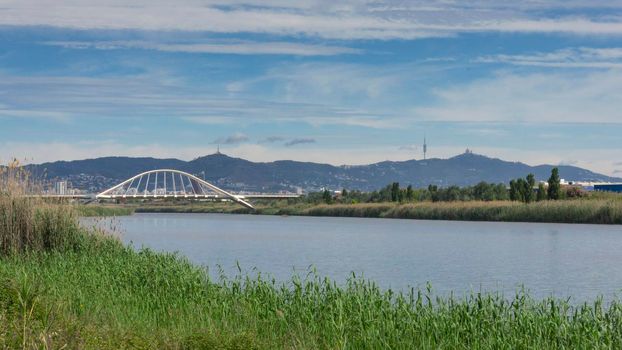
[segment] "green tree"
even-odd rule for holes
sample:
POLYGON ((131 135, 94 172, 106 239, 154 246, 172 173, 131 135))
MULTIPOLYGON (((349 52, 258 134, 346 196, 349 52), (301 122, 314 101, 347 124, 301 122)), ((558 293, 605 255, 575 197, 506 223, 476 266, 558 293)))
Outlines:
POLYGON ((331 204, 332 202, 332 196, 329 190, 327 189, 325 189, 322 195, 323 201, 327 204, 331 204))
POLYGON ((428 189, 430 199, 434 202, 437 202, 439 199, 438 190, 438 186, 429 184, 428 189))
POLYGON ((516 180, 516 184, 518 196, 517 200, 521 202, 526 202, 526 198, 527 194, 528 184, 526 180, 522 178, 520 178, 516 180))
POLYGON ((414 199, 414 192, 412 186, 413 185, 408 185, 407 189, 406 190, 406 200, 409 201, 413 201, 414 199))
POLYGON ((476 200, 491 201, 495 199, 494 186, 493 184, 489 184, 485 182, 480 182, 472 188, 473 198, 476 200))
POLYGON ((396 202, 400 200, 400 193, 399 182, 393 182, 391 186, 391 200, 392 202, 396 202))
POLYGON ((511 202, 512 201, 518 201, 519 199, 519 191, 516 180, 511 180, 510 183, 510 190, 509 194, 511 202))
POLYGON ((561 187, 559 173, 559 169, 557 168, 553 168, 551 172, 551 175, 548 181, 548 199, 552 200, 556 200, 560 199, 561 193, 561 187))
POLYGON ((529 174, 526 178, 526 186, 525 190, 524 197, 526 203, 529 203, 535 200, 534 188, 535 186, 535 177, 533 174, 529 174))
POLYGON ((493 200, 508 200, 509 198, 509 194, 507 189, 505 185, 501 183, 497 184, 494 188, 494 196, 493 200))
POLYGON ((538 186, 537 195, 537 201, 542 201, 547 199, 547 193, 544 185, 541 181, 538 186))

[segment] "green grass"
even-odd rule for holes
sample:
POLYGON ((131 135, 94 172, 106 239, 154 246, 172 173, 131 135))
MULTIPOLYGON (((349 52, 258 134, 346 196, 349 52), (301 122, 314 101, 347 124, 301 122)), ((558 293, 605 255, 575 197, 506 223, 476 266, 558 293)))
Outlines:
POLYGON ((0 265, 0 324, 0 347, 15 348, 26 342, 29 348, 42 347, 48 338, 55 349, 66 344, 70 348, 109 349, 128 348, 176 348, 347 349, 474 348, 497 349, 620 348, 622 344, 622 304, 614 302, 608 306, 599 301, 574 307, 566 301, 553 299, 535 301, 523 292, 508 300, 497 294, 473 294, 465 298, 437 297, 430 291, 414 291, 404 294, 383 290, 372 282, 352 277, 344 286, 313 276, 306 280, 295 278, 283 286, 264 278, 238 277, 230 280, 212 281, 204 270, 175 255, 132 250, 115 241, 95 237, 81 245, 80 249, 2 258, 0 265))
POLYGON ((125 216, 134 214, 134 209, 130 207, 118 206, 87 205, 75 205, 74 208, 78 215, 84 217, 97 217, 120 216, 125 216))

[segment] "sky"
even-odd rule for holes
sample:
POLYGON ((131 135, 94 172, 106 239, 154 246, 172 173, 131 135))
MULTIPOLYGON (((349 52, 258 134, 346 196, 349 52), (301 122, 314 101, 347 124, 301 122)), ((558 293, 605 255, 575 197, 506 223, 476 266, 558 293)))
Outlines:
POLYGON ((424 136, 428 144, 428 157, 448 158, 470 149, 476 153, 531 164, 575 165, 622 178, 622 0, 431 1, 217 0, 123 0, 0 0, 0 163, 15 157, 33 163, 117 155, 191 159, 216 152, 257 161, 288 159, 336 164, 365 164, 386 160, 421 159, 424 136))

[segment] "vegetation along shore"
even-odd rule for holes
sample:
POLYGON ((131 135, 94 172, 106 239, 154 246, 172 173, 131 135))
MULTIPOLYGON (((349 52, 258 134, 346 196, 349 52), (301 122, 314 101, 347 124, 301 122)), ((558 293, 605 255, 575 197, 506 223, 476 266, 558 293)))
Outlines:
POLYGON ((622 224, 622 195, 614 193, 589 192, 574 186, 560 186, 558 174, 554 170, 548 183, 536 185, 533 176, 529 175, 524 179, 511 180, 509 188, 502 184, 490 184, 482 182, 474 186, 462 187, 450 186, 443 189, 433 185, 423 189, 414 189, 410 186, 403 188, 397 183, 393 183, 378 191, 369 192, 349 191, 345 189, 335 194, 328 191, 311 193, 300 198, 283 201, 266 200, 255 203, 256 210, 252 211, 231 203, 181 202, 128 203, 127 207, 139 212, 154 213, 213 213, 320 216, 385 218, 436 220, 531 222, 602 224, 622 224))
POLYGON ((293 277, 288 283, 278 284, 269 278, 240 276, 215 280, 203 269, 174 254, 157 253, 149 250, 134 250, 108 235, 83 229, 77 224, 78 213, 70 206, 54 205, 16 194, 3 183, 0 195, 0 349, 119 349, 123 348, 162 349, 346 349, 530 348, 547 349, 572 348, 622 348, 622 304, 616 301, 605 304, 600 300, 577 305, 567 300, 553 299, 535 300, 521 290, 514 296, 475 293, 464 297, 437 296, 430 290, 411 290, 400 292, 380 289, 374 282, 353 277, 343 285, 312 275, 306 278, 293 277))

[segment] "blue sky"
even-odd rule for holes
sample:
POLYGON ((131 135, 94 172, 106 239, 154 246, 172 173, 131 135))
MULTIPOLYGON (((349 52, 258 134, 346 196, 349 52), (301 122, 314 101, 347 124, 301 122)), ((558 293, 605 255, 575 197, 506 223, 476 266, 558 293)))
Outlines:
POLYGON ((170 157, 190 159, 214 152, 219 143, 222 152, 256 161, 291 159, 339 164, 362 164, 385 160, 421 159, 423 136, 427 135, 430 156, 446 158, 472 148, 476 153, 532 164, 572 164, 612 175, 622 175, 622 1, 316 1, 254 0, 212 1, 182 0, 176 1, 0 0, 0 161, 15 157, 34 162, 90 158, 111 155, 170 157))

